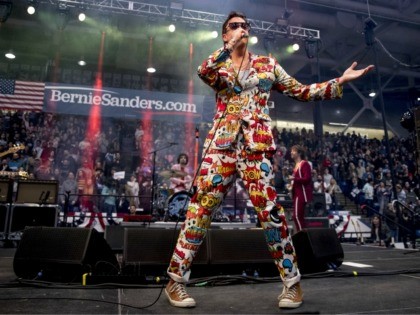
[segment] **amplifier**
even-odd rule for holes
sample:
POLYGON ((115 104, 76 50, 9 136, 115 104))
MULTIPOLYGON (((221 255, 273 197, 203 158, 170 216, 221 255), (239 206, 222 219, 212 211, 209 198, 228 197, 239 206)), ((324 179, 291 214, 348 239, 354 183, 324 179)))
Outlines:
POLYGON ((28 226, 36 226, 53 227, 57 227, 58 220, 58 216, 61 208, 57 205, 42 205, 42 206, 31 204, 12 204, 10 211, 9 227, 8 232, 8 240, 20 240, 24 230, 28 226))
POLYGON ((7 228, 9 217, 9 204, 0 204, 0 240, 5 240, 7 237, 7 228))

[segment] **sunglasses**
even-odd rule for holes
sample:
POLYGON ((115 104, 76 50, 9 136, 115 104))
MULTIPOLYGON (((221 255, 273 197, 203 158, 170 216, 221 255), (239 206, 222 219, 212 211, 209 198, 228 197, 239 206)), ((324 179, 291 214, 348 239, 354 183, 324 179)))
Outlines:
POLYGON ((250 24, 247 22, 232 22, 228 24, 228 26, 231 30, 235 30, 239 28, 240 27, 244 30, 249 31, 251 28, 250 24))

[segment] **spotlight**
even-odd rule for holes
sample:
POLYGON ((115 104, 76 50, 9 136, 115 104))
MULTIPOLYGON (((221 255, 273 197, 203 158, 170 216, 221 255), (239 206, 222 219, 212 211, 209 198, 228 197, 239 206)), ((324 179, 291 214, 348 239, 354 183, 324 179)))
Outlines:
POLYGON ((35 13, 38 6, 38 0, 29 0, 26 2, 28 2, 27 13, 30 15, 36 14, 35 13))
POLYGON ((15 59, 16 57, 16 56, 11 49, 10 52, 9 50, 6 54, 5 52, 5 57, 9 59, 15 59))
POLYGON ((176 27, 174 24, 170 24, 172 25, 169 25, 168 30, 169 28, 169 32, 173 33, 174 31, 175 33, 176 27))
POLYGON ((79 21, 83 22, 86 18, 86 14, 84 12, 80 12, 78 16, 79 21))
POLYGON ((294 51, 298 51, 300 48, 299 44, 296 43, 292 45, 293 52, 294 51))
POLYGON ((83 57, 77 62, 78 64, 78 65, 83 67, 84 66, 87 64, 83 57))
POLYGON ((147 68, 147 72, 150 73, 155 73, 156 71, 157 70, 153 67, 151 66, 147 68))
POLYGON ((213 39, 214 38, 217 38, 218 36, 218 32, 216 31, 212 31, 211 35, 213 39))
POLYGON ((372 98, 376 96, 376 92, 373 90, 371 90, 368 95, 370 95, 368 96, 372 98))
POLYGON ((258 37, 256 36, 251 36, 250 39, 250 43, 253 44, 257 44, 258 42, 258 37))
POLYGON ((12 0, 7 0, 5 1, 0 1, 0 23, 2 23, 6 22, 6 21, 10 15, 13 7, 12 0))

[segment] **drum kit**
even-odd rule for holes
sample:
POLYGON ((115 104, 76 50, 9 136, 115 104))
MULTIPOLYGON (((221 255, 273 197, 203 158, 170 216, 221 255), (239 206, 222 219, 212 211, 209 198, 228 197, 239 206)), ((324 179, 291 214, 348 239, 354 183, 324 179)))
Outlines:
MULTIPOLYGON (((186 191, 181 191, 174 193, 173 189, 169 189, 162 187, 158 188, 157 196, 155 202, 156 207, 159 213, 163 213, 164 221, 175 221, 184 220, 188 204, 190 200, 191 196, 190 192, 186 191)), ((162 178, 168 179, 174 177, 185 177, 188 175, 186 172, 175 170, 165 170, 158 173, 162 178)))

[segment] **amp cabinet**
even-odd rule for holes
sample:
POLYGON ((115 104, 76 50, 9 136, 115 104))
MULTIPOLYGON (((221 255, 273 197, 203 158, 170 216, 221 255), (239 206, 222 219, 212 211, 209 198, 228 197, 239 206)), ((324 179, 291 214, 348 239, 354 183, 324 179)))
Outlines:
POLYGON ((32 226, 57 227, 58 220, 58 216, 61 208, 57 205, 47 205, 25 204, 12 204, 10 210, 10 214, 8 234, 8 240, 20 240, 24 230, 28 226, 32 226))
POLYGON ((9 204, 0 204, 0 240, 5 240, 7 237, 7 230, 9 218, 9 204))

